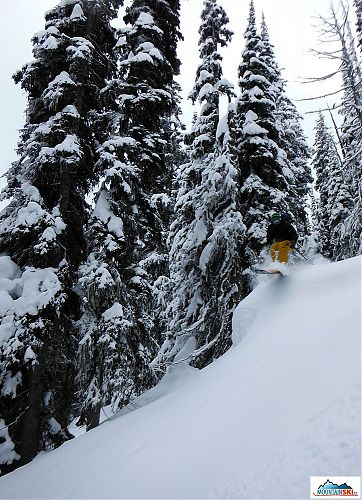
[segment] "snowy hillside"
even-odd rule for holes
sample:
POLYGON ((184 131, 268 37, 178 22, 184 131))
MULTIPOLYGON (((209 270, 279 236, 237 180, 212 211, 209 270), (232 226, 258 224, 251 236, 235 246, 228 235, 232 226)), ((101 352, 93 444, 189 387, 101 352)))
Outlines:
POLYGON ((234 346, 221 358, 200 372, 182 364, 175 365, 160 385, 139 399, 136 410, 104 423, 98 428, 37 459, 0 480, 0 498, 11 498, 309 498, 309 477, 323 475, 360 475, 360 453, 360 355, 361 259, 355 258, 333 264, 324 264, 295 268, 288 277, 268 276, 237 309, 234 318, 234 346))

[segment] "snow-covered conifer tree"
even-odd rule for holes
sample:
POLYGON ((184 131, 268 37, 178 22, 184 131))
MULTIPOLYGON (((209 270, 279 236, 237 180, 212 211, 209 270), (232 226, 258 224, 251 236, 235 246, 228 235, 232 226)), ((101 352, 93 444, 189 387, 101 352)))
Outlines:
POLYGON ((265 64, 270 68, 269 81, 274 87, 276 99, 276 121, 280 138, 278 144, 285 152, 287 156, 287 162, 283 169, 283 173, 287 181, 288 202, 291 213, 293 214, 296 226, 301 234, 305 234, 308 232, 309 224, 306 208, 307 200, 307 196, 310 190, 310 186, 313 180, 309 163, 310 156, 310 152, 301 124, 302 117, 286 94, 285 82, 282 78, 280 70, 276 60, 273 47, 270 41, 267 25, 263 14, 261 29, 261 47, 260 56, 265 64))
POLYGON ((167 336, 159 357, 168 363, 189 356, 195 366, 202 367, 224 352, 231 345, 231 314, 241 295, 242 245, 244 228, 240 214, 237 210, 237 198, 236 169, 232 164, 228 145, 229 133, 227 116, 219 123, 219 97, 221 93, 231 94, 231 84, 222 77, 220 46, 225 46, 231 38, 231 33, 227 27, 228 19, 224 9, 214 0, 204 0, 199 42, 201 63, 198 68, 194 88, 190 95, 192 100, 201 102, 201 110, 190 135, 192 160, 180 168, 176 180, 178 188, 174 218, 169 235, 170 255, 169 305, 166 312, 168 319, 167 336))
POLYGON ((89 258, 80 271, 80 283, 85 299, 81 324, 83 335, 80 345, 80 382, 82 389, 82 414, 90 428, 98 424, 101 405, 112 404, 115 411, 127 403, 131 397, 150 387, 156 380, 148 365, 159 349, 160 329, 158 299, 168 272, 167 265, 166 235, 171 211, 171 181, 174 162, 170 157, 171 153, 179 153, 177 134, 178 95, 174 77, 178 72, 180 63, 176 53, 177 42, 181 35, 179 31, 179 1, 134 0, 127 9, 125 19, 128 26, 122 29, 116 47, 119 52, 119 73, 103 90, 109 135, 101 146, 98 167, 104 178, 96 197, 96 205, 89 221, 89 258))
POLYGON ((341 113, 344 118, 342 126, 342 141, 344 157, 344 166, 346 173, 346 185, 351 187, 351 192, 353 199, 353 206, 345 222, 345 232, 350 235, 349 242, 347 246, 345 241, 341 241, 340 247, 344 246, 344 251, 341 247, 339 254, 344 258, 354 256, 362 253, 362 87, 362 77, 360 65, 355 46, 355 42, 350 29, 349 21, 347 19, 346 29, 346 34, 342 28, 339 32, 343 59, 341 69, 345 90, 342 105, 341 113))
POLYGON ((362 252, 362 143, 362 95, 361 91, 362 79, 362 74, 348 15, 348 9, 345 3, 340 2, 341 12, 338 12, 334 5, 330 5, 330 14, 328 18, 323 18, 323 31, 326 41, 333 40, 339 45, 338 49, 331 52, 322 52, 321 56, 340 61, 339 71, 342 77, 344 94, 342 101, 341 112, 343 116, 343 123, 341 128, 340 141, 343 157, 343 184, 350 193, 352 198, 352 204, 349 209, 349 213, 340 232, 341 238, 336 235, 334 250, 334 258, 346 258, 354 256, 362 252))
POLYGON ((293 214, 296 226, 300 235, 304 235, 308 233, 309 225, 309 221, 306 209, 308 202, 308 196, 313 179, 310 165, 311 151, 307 143, 305 135, 301 125, 302 118, 295 106, 284 92, 277 101, 277 121, 280 127, 281 146, 287 155, 288 161, 288 168, 284 169, 284 174, 288 182, 288 201, 291 213, 293 214))
POLYGON ((18 151, 19 158, 7 174, 8 186, 1 196, 11 200, 0 216, 1 303, 0 394, 2 433, 6 432, 6 439, 0 446, 6 448, 0 453, 3 471, 10 470, 31 460, 37 452, 60 444, 70 437, 67 428, 74 398, 74 365, 77 346, 75 326, 79 311, 79 301, 73 289, 78 267, 85 255, 84 225, 87 215, 85 196, 95 178, 94 167, 96 156, 93 132, 90 127, 92 110, 97 109, 100 89, 109 77, 111 62, 108 56, 114 41, 114 33, 108 22, 116 15, 120 0, 62 0, 59 5, 46 13, 45 30, 36 33, 33 38, 34 60, 22 68, 13 78, 28 94, 27 120, 21 135, 18 151))
MULTIPOLYGON (((274 48, 270 41, 269 32, 264 13, 262 13, 262 17, 260 37, 259 47, 260 49, 260 56, 268 68, 269 70, 269 82, 274 86, 273 91, 277 94, 275 95, 281 94, 284 90, 284 82, 282 78, 280 69, 277 63, 274 51, 274 48)), ((254 23, 255 21, 255 10, 252 2, 251 7, 252 11, 254 11, 254 23)))
POLYGON ((318 234, 321 247, 321 252, 327 257, 332 258, 331 232, 330 223, 331 211, 330 184, 332 172, 334 172, 340 167, 340 163, 335 143, 332 136, 328 130, 323 116, 320 112, 315 128, 315 135, 313 163, 316 174, 316 188, 319 194, 319 198, 317 208, 318 234))
POLYGON ((160 275, 167 273, 166 233, 168 228, 168 221, 172 172, 167 169, 171 165, 166 159, 167 145, 172 127, 165 127, 165 118, 174 116, 177 112, 179 100, 174 78, 179 72, 180 62, 177 56, 177 42, 182 36, 179 30, 179 15, 180 5, 179 0, 169 0, 161 2, 153 0, 134 0, 128 10, 124 20, 132 26, 124 36, 130 48, 129 56, 122 63, 126 75, 125 84, 122 90, 124 94, 123 111, 127 133, 137 144, 128 154, 139 168, 139 179, 145 196, 140 215, 144 234, 140 234, 139 264, 149 276, 149 282, 152 286, 160 275))
POLYGON ((316 188, 319 194, 317 214, 319 240, 322 254, 334 260, 339 260, 342 256, 340 250, 349 244, 350 235, 346 231, 345 221, 352 206, 352 200, 350 192, 346 184, 341 161, 333 138, 325 123, 324 116, 320 113, 315 129, 315 136, 313 164, 316 174, 316 188))
POLYGON ((270 64, 270 55, 257 32, 254 5, 251 0, 248 24, 245 33, 245 48, 242 54, 242 61, 239 67, 239 81, 241 93, 237 101, 236 126, 234 133, 237 141, 238 163, 239 176, 241 188, 240 193, 241 210, 247 230, 247 257, 250 264, 254 263, 265 241, 268 217, 272 211, 289 211, 290 207, 287 195, 288 189, 288 183, 286 179, 286 170, 288 166, 288 160, 285 152, 280 146, 280 135, 276 115, 276 101, 280 91, 274 83, 276 78, 275 66, 270 64))
POLYGON ((214 152, 216 137, 215 133, 219 122, 219 99, 220 93, 224 93, 230 96, 232 93, 232 87, 229 81, 222 78, 221 57, 218 51, 218 46, 225 47, 231 39, 232 33, 227 27, 229 20, 226 13, 222 7, 217 4, 216 0, 204 0, 204 8, 201 16, 202 22, 199 30, 200 36, 199 44, 200 50, 200 56, 202 61, 197 70, 195 85, 189 96, 194 104, 198 99, 202 106, 200 115, 194 124, 190 137, 192 139, 194 157, 201 157, 211 152, 214 152))

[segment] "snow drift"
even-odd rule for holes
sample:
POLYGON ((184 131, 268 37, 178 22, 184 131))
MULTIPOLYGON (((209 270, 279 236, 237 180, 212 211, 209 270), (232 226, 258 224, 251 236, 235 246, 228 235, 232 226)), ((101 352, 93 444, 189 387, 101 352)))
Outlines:
POLYGON ((200 371, 181 363, 172 367, 161 383, 136 401, 137 409, 106 422, 96 429, 75 439, 52 452, 42 454, 30 464, 0 479, 0 498, 256 498, 309 498, 309 476, 327 476, 360 475, 361 411, 360 345, 361 317, 361 259, 355 258, 343 262, 295 268, 287 278, 266 276, 251 295, 239 305, 234 316, 233 348, 211 365, 200 371))

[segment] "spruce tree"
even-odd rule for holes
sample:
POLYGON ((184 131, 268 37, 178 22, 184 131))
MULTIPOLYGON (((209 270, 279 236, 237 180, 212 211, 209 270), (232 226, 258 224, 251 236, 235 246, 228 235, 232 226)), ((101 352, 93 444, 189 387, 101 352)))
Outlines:
POLYGON ((129 25, 121 29, 116 48, 119 52, 119 73, 102 91, 105 109, 99 120, 106 120, 109 135, 100 147, 100 159, 97 165, 104 179, 96 197, 96 205, 88 223, 89 245, 89 258, 80 271, 80 286, 85 298, 81 326, 83 335, 80 344, 80 381, 82 397, 82 416, 90 428, 98 424, 101 406, 112 404, 114 410, 121 408, 134 396, 142 392, 157 381, 149 365, 159 349, 161 323, 158 301, 162 295, 163 283, 168 275, 166 238, 171 210, 171 187, 172 171, 180 153, 178 134, 178 88, 174 81, 180 65, 176 52, 177 41, 181 36, 179 29, 179 1, 134 0, 126 12, 125 21, 129 25))
POLYGON ((196 75, 195 86, 188 96, 194 104, 198 99, 202 106, 200 114, 193 127, 193 131, 189 137, 192 141, 194 158, 201 157, 209 153, 215 152, 216 132, 219 120, 219 105, 220 93, 224 93, 230 97, 232 94, 232 86, 228 81, 222 78, 222 71, 221 64, 222 58, 218 51, 218 46, 223 47, 227 46, 231 39, 232 33, 227 27, 229 20, 226 13, 222 7, 217 4, 216 0, 204 0, 204 7, 201 17, 202 22, 199 31, 200 36, 199 43, 199 48, 201 63, 198 67, 196 75))
POLYGON ((277 101, 277 120, 280 130, 281 146, 287 155, 289 165, 282 170, 288 182, 288 201, 290 210, 294 217, 296 227, 300 235, 306 235, 309 231, 309 221, 306 209, 313 181, 310 164, 311 154, 311 150, 308 145, 306 139, 301 123, 302 118, 295 106, 284 92, 277 101))
POLYGON ((302 117, 286 94, 285 82, 282 78, 281 72, 277 63, 273 47, 270 41, 267 25, 263 14, 261 29, 261 47, 260 56, 265 64, 270 68, 269 79, 270 83, 274 86, 276 101, 276 122, 279 134, 279 142, 278 144, 287 155, 287 160, 283 168, 283 173, 288 183, 287 187, 289 208, 294 217, 296 226, 301 234, 307 234, 309 227, 309 222, 306 210, 307 198, 310 191, 310 186, 313 181, 309 164, 310 156, 310 151, 301 124, 302 117))
MULTIPOLYGON (((339 191, 343 194, 342 198, 351 197, 352 203, 346 202, 346 206, 349 206, 349 213, 340 229, 340 239, 336 233, 334 241, 334 258, 343 259, 357 255, 362 252, 362 166, 362 110, 362 96, 361 91, 362 73, 348 14, 348 10, 345 3, 341 2, 341 12, 337 11, 334 5, 330 4, 330 14, 328 18, 323 18, 323 27, 324 41, 328 42, 332 40, 338 44, 335 50, 328 52, 316 52, 322 57, 340 61, 340 65, 337 71, 341 74, 344 93, 341 105, 341 113, 343 117, 343 122, 339 139, 342 152, 342 168, 339 191)), ((358 19, 360 8, 359 2, 355 2, 356 10, 358 19)))
MULTIPOLYGON (((281 71, 277 63, 274 51, 274 48, 270 40, 268 28, 265 16, 262 12, 262 17, 260 37, 260 56, 268 68, 269 70, 269 81, 274 87, 274 91, 277 96, 281 95, 284 91, 284 82, 282 79, 281 71)), ((255 10, 252 3, 250 8, 255 10)), ((255 11, 254 14, 255 17, 255 11)))
POLYGON ((242 92, 237 101, 235 128, 234 132, 237 144, 241 210, 247 230, 247 241, 246 254, 250 265, 256 261, 265 241, 268 218, 272 211, 289 211, 290 207, 287 194, 288 190, 288 183, 285 176, 285 170, 288 166, 288 160, 285 152, 280 146, 281 140, 276 115, 276 103, 280 90, 274 83, 277 77, 275 67, 270 60, 270 54, 257 31, 254 5, 251 1, 247 28, 244 35, 245 39, 245 48, 242 54, 242 59, 239 69, 239 84, 242 92))
MULTIPOLYGON (((342 99, 341 112, 343 116, 343 123, 341 129, 340 140, 343 157, 343 184, 345 189, 349 191, 352 197, 352 205, 340 233, 340 240, 336 235, 335 246, 337 258, 348 258, 362 253, 362 166, 362 110, 362 96, 361 92, 362 76, 360 64, 355 45, 355 39, 351 29, 347 6, 342 1, 341 5, 342 10, 340 15, 331 3, 330 8, 330 18, 323 19, 325 38, 329 40, 332 38, 339 44, 339 48, 330 53, 321 54, 334 60, 339 58, 340 62, 339 71, 342 77, 344 94, 342 99)), ((356 2, 358 18, 358 6, 356 2)))
POLYGON ((132 28, 127 33, 126 39, 130 49, 129 57, 122 63, 127 76, 122 91, 134 97, 124 99, 123 108, 127 134, 138 143, 129 155, 138 167, 140 182, 145 197, 140 215, 144 228, 140 238, 143 244, 139 251, 138 264, 149 276, 151 287, 160 275, 167 274, 166 234, 169 224, 169 210, 172 170, 173 166, 167 159, 167 144, 170 140, 172 127, 164 127, 177 112, 179 100, 174 78, 179 72, 180 62, 177 56, 177 43, 182 37, 179 27, 180 21, 179 17, 180 5, 179 0, 171 0, 160 2, 156 0, 134 0, 124 19, 132 28))
MULTIPOLYGON (((346 180, 345 172, 343 168, 338 168, 332 175, 330 189, 332 205, 330 224, 331 229, 330 238, 332 246, 332 260, 337 261, 342 260, 351 256, 351 248, 353 251, 353 242, 358 240, 358 236, 351 232, 351 228, 348 224, 348 221, 351 221, 350 215, 355 206, 353 197, 350 186, 346 180)), ((352 252, 352 256, 356 255, 352 252)))
POLYGON ((334 141, 325 123, 324 116, 320 112, 315 128, 315 135, 313 164, 316 174, 316 188, 319 194, 319 198, 317 206, 317 214, 318 232, 321 249, 321 253, 325 256, 331 258, 332 256, 331 229, 330 222, 331 213, 330 211, 331 205, 331 199, 330 184, 332 172, 335 172, 339 167, 339 159, 334 141))
POLYGON ((341 71, 345 89, 342 104, 341 114, 344 118, 342 126, 342 141, 344 157, 345 179, 346 186, 351 186, 351 192, 353 200, 353 205, 349 214, 345 221, 344 233, 349 236, 348 240, 341 236, 341 241, 336 243, 339 248, 339 255, 345 258, 354 256, 362 253, 362 87, 362 75, 353 37, 348 18, 346 24, 346 29, 340 29, 339 34, 341 46, 342 60, 341 71))
POLYGON ((343 256, 343 249, 349 245, 350 236, 346 230, 346 220, 353 204, 351 195, 346 185, 343 171, 343 167, 333 137, 325 123, 324 116, 320 113, 315 129, 315 136, 313 164, 316 174, 316 188, 319 194, 317 214, 319 241, 323 255, 333 260, 340 260, 343 256))
POLYGON ((3 340, 0 350, 0 399, 2 422, 2 447, 10 453, 1 453, 4 472, 10 470, 31 460, 37 452, 57 446, 70 437, 67 430, 74 396, 74 368, 76 349, 76 322, 79 312, 79 301, 74 289, 78 267, 84 258, 86 248, 84 225, 87 218, 86 194, 95 179, 94 166, 97 157, 93 131, 90 127, 92 112, 98 108, 100 90, 109 77, 111 66, 109 53, 114 43, 114 33, 108 22, 116 16, 120 0, 63 0, 58 6, 46 13, 45 29, 33 36, 34 60, 22 68, 13 78, 28 94, 27 121, 21 133, 18 151, 18 159, 7 174, 8 185, 1 197, 12 199, 0 217, 0 242, 2 286, 3 305, 1 309, 3 340))
POLYGON ((219 124, 219 98, 222 93, 231 95, 231 85, 222 76, 220 47, 226 46, 232 35, 227 27, 228 19, 224 9, 214 0, 205 0, 201 17, 200 36, 199 42, 201 62, 198 68, 194 87, 190 95, 191 99, 201 103, 200 115, 195 121, 190 137, 192 160, 180 168, 176 181, 178 188, 174 217, 169 234, 170 262, 169 304, 166 312, 168 323, 167 337, 157 361, 169 363, 187 357, 195 366, 202 367, 223 353, 231 345, 231 321, 232 313, 241 295, 242 244, 244 228, 240 214, 237 210, 237 197, 236 170, 232 163, 228 145, 229 135, 227 115, 219 124))

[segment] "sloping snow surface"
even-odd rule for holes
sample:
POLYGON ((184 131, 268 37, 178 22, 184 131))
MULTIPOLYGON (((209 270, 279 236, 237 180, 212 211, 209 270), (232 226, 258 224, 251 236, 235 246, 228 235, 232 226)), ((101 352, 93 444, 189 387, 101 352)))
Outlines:
POLYGON ((361 348, 361 260, 357 258, 346 261, 292 269, 288 277, 265 276, 251 295, 239 305, 234 316, 234 346, 222 357, 200 372, 182 363, 173 366, 158 386, 136 400, 137 410, 118 415, 91 432, 84 434, 54 451, 40 455, 35 461, 0 479, 0 498, 158 498, 269 498, 280 499, 309 498, 309 476, 328 476, 359 475, 361 468, 361 411, 361 348))

